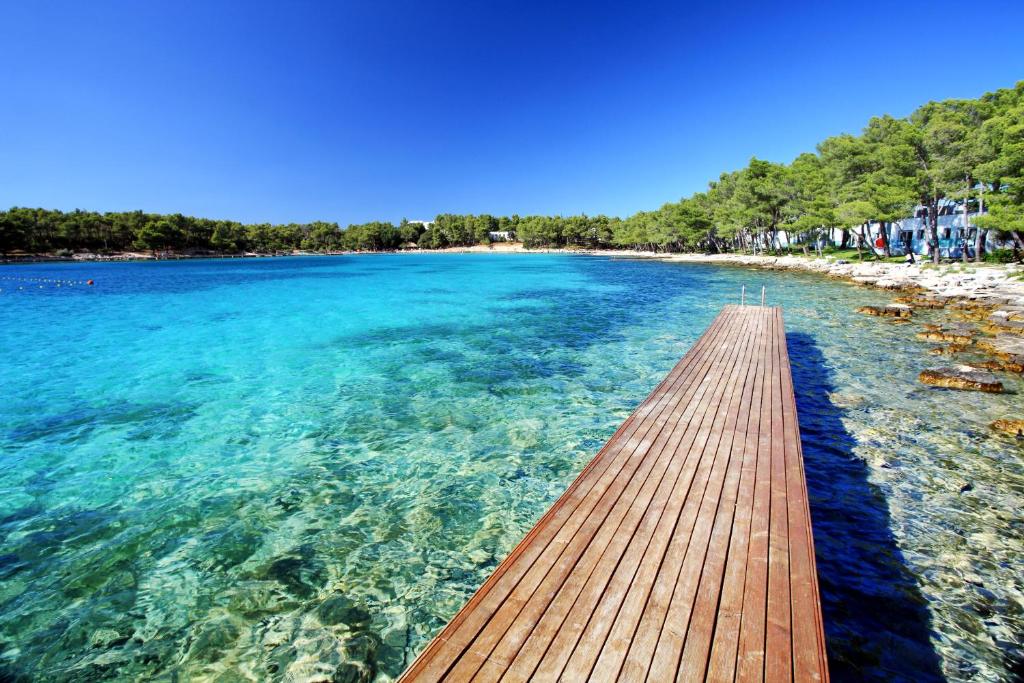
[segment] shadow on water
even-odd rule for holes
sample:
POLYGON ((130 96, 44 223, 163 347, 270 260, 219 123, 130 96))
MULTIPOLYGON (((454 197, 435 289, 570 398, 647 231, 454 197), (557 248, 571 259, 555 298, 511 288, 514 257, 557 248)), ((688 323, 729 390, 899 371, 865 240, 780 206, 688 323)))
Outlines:
POLYGON ((913 575, 909 571, 892 532, 888 504, 881 490, 869 481, 867 464, 853 453, 857 440, 843 426, 843 410, 832 403, 829 395, 836 390, 825 361, 812 336, 802 333, 787 334, 804 454, 831 675, 834 681, 943 681, 939 658, 930 641, 930 617, 924 598, 913 575))

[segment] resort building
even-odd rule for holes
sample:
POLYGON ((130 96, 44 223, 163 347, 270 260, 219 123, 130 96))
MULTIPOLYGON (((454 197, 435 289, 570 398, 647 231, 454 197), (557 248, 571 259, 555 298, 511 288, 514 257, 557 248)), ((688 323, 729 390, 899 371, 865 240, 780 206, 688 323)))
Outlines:
MULTIPOLYGON (((819 238, 823 246, 827 242, 836 247, 843 246, 845 232, 846 246, 856 247, 859 241, 862 248, 872 250, 881 256, 884 252, 884 244, 881 240, 883 233, 888 241, 890 253, 894 255, 904 255, 909 251, 921 256, 929 254, 928 207, 917 206, 913 216, 893 222, 871 222, 864 226, 862 239, 861 226, 850 226, 846 228, 833 228, 827 238, 819 238)), ((941 257, 956 259, 962 258, 964 245, 967 245, 969 256, 972 256, 978 228, 974 221, 980 212, 968 211, 966 221, 962 203, 946 200, 940 203, 937 223, 938 235, 938 247, 941 257)), ((777 239, 780 247, 795 246, 805 241, 800 234, 789 235, 784 231, 779 231, 777 239)), ((998 239, 996 230, 990 230, 986 236, 985 251, 1011 246, 1007 242, 998 239)))

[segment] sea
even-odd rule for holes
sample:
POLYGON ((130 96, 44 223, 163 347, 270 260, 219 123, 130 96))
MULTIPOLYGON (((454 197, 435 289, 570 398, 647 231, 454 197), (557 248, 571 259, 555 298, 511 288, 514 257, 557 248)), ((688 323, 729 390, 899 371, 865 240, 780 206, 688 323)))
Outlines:
POLYGON ((857 306, 887 303, 891 295, 815 275, 582 255, 485 253, 361 255, 107 263, 54 263, 0 266, 0 681, 219 681, 392 680, 414 659, 728 303, 765 301, 783 307, 800 421, 831 670, 836 681, 1010 681, 1022 677, 1024 621, 1024 444, 987 427, 994 418, 1021 416, 1023 382, 1006 375, 1004 396, 924 387, 916 375, 937 361, 913 332, 942 311, 920 311, 908 326, 857 314, 857 306))

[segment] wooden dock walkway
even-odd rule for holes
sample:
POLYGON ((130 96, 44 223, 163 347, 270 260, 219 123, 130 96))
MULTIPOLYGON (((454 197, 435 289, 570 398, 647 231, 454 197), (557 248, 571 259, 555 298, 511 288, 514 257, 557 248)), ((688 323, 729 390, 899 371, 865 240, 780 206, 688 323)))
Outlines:
POLYGON ((632 681, 828 681, 828 674, 810 520, 795 403, 781 308, 728 305, 683 359, 615 433, 562 496, 403 675, 405 681, 627 680, 632 681))

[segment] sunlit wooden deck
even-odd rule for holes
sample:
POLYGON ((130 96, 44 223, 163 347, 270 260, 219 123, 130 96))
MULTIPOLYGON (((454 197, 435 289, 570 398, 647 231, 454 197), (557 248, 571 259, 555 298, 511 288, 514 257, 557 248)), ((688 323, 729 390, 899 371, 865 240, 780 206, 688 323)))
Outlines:
POLYGON ((684 358, 616 432, 563 495, 404 674, 403 680, 502 681, 542 680, 717 681, 828 681, 818 586, 797 418, 781 308, 727 306, 684 358))

